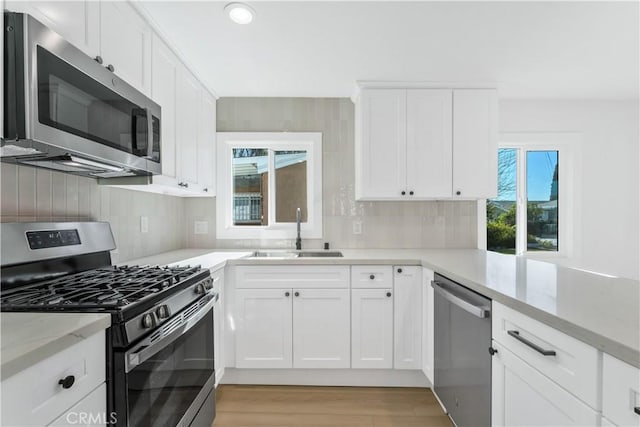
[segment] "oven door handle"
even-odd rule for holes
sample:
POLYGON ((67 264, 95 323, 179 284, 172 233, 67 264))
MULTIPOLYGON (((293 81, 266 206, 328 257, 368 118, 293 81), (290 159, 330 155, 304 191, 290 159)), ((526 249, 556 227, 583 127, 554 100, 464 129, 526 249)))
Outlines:
MULTIPOLYGON (((209 294, 204 298, 208 298, 208 302, 194 314, 187 319, 182 321, 183 323, 158 341, 151 343, 151 338, 147 337, 134 348, 125 353, 125 372, 128 373, 137 366, 145 362, 152 356, 168 346, 178 338, 186 333, 198 323, 213 307, 216 300, 213 295, 209 294)), ((171 318, 166 323, 171 323, 171 318)), ((184 315, 181 312, 180 316, 184 315)))

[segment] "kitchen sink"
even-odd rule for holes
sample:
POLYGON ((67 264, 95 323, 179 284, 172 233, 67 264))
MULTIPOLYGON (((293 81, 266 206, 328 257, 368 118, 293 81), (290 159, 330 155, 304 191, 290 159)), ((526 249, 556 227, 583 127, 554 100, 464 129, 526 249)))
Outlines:
POLYGON ((338 251, 271 251, 267 250, 265 251, 257 251, 252 254, 252 257, 259 258, 303 258, 336 257, 343 257, 342 253, 338 251))

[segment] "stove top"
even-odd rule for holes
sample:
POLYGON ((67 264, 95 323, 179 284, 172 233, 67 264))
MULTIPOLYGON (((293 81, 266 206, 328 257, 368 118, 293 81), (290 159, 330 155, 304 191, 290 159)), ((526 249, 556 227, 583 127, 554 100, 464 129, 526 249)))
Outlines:
POLYGON ((201 271, 200 267, 116 266, 110 266, 67 275, 54 279, 3 292, 0 298, 0 303, 3 308, 14 309, 39 308, 89 309, 93 308, 119 310, 123 310, 132 305, 150 299, 162 292, 178 285, 201 271))

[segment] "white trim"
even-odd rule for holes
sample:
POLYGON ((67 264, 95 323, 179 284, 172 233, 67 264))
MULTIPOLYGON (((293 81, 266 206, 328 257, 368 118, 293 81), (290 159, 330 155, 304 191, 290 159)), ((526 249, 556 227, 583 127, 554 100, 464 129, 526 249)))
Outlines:
MULTIPOLYGON (((217 132, 217 186, 216 225, 217 239, 294 239, 296 235, 296 227, 294 223, 275 223, 275 203, 268 203, 270 226, 233 226, 232 213, 233 205, 232 201, 233 183, 231 176, 232 161, 231 150, 238 147, 265 148, 272 150, 306 150, 308 154, 307 163, 307 190, 308 216, 307 221, 301 225, 301 234, 303 238, 322 238, 322 133, 316 132, 217 132)), ((275 180, 269 180, 269 193, 275 195, 275 180)), ((270 167, 273 166, 274 159, 270 153, 269 161, 270 167)))
POLYGON ((486 199, 479 199, 477 202, 477 248, 483 250, 487 250, 487 227, 486 220, 487 222, 486 209, 486 199))
POLYGON ((517 219, 517 224, 526 224, 526 193, 526 151, 545 150, 558 151, 558 159, 560 175, 559 184, 558 250, 557 252, 531 251, 526 251, 526 227, 517 227, 516 246, 516 254, 536 259, 567 258, 574 255, 574 239, 576 227, 574 211, 576 188, 576 176, 578 165, 578 152, 582 138, 581 134, 572 132, 560 133, 534 132, 520 132, 516 133, 499 133, 499 148, 514 148, 518 150, 517 188, 522 190, 517 197, 518 210, 517 219))
POLYGON ((360 80, 355 83, 351 98, 355 104, 358 100, 363 89, 493 89, 498 90, 499 82, 446 81, 375 81, 360 80))

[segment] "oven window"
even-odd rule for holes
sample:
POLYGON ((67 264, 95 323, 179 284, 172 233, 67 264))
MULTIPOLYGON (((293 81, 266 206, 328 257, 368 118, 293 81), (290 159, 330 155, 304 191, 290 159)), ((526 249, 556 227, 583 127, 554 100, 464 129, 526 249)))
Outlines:
POLYGON ((207 381, 214 374, 213 347, 213 312, 211 309, 192 329, 128 373, 127 383, 128 391, 128 400, 129 426, 146 427, 176 426, 207 381))
POLYGON ((38 119, 40 123, 139 156, 147 156, 148 129, 146 111, 139 107, 38 45, 37 49, 38 103, 38 119))

